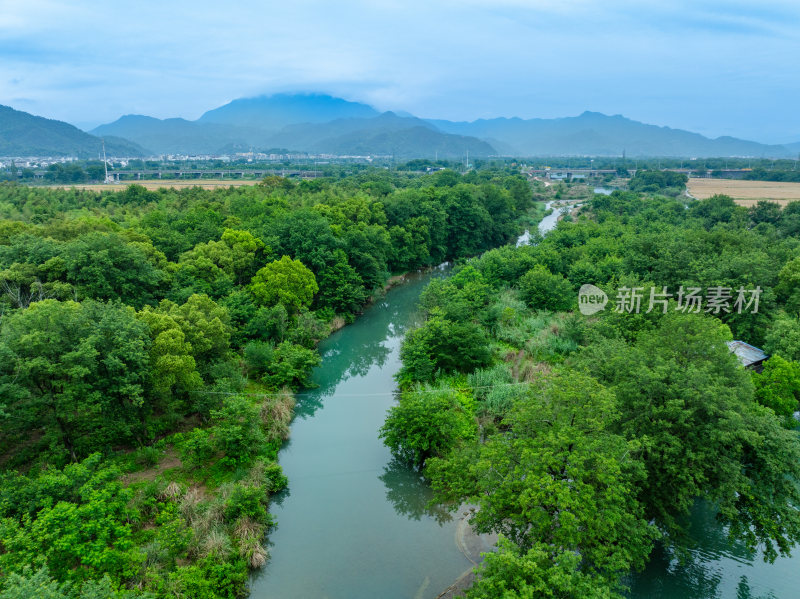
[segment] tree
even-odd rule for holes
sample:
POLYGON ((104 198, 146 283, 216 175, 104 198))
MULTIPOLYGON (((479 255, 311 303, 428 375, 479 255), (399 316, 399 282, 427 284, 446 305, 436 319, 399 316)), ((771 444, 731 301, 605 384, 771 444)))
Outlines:
POLYGON ((63 256, 66 280, 77 288, 82 297, 101 300, 118 300, 138 308, 145 304, 153 302, 154 294, 164 279, 164 274, 150 263, 142 250, 128 244, 120 235, 95 232, 87 234, 68 244, 64 249, 63 256))
POLYGON ((202 385, 202 379, 197 371, 195 359, 192 354, 192 345, 186 341, 186 336, 177 321, 169 315, 158 312, 147 306, 143 311, 137 313, 137 318, 148 325, 152 342, 149 352, 153 391, 155 396, 161 398, 163 402, 162 407, 165 412, 173 412, 176 408, 174 398, 185 398, 187 393, 196 389, 202 385))
POLYGON ((794 361, 800 360, 800 322, 797 317, 788 316, 784 314, 780 314, 774 321, 765 336, 765 343, 764 348, 767 353, 773 355, 779 355, 787 360, 794 361))
POLYGON ((284 341, 277 346, 272 353, 270 361, 266 363, 262 379, 265 384, 274 389, 286 387, 307 386, 311 370, 319 364, 321 360, 318 353, 314 349, 309 349, 284 341))
POLYGON ((259 304, 268 307, 281 303, 289 312, 298 312, 301 308, 309 306, 314 296, 319 289, 314 274, 298 260, 293 260, 288 256, 283 256, 280 260, 276 260, 259 270, 253 278, 249 288, 251 292, 259 304))
POLYGON ((322 268, 319 273, 319 294, 316 299, 317 305, 323 308, 330 308, 341 314, 355 314, 367 300, 368 296, 362 279, 355 269, 348 264, 346 256, 342 250, 336 250, 334 262, 322 268))
MULTIPOLYGON (((120 482, 120 471, 115 468, 102 467, 100 456, 95 454, 78 464, 73 464, 61 470, 47 469, 37 476, 29 478, 12 475, 17 480, 5 480, 23 488, 17 499, 35 500, 36 510, 30 509, 31 504, 15 504, 11 509, 5 505, 0 523, 0 534, 3 550, 0 554, 0 576, 12 572, 23 572, 27 565, 45 566, 56 580, 78 583, 108 575, 118 584, 138 573, 146 557, 143 551, 135 546, 130 521, 139 518, 138 510, 129 505, 134 493, 120 482)), ((15 489, 6 492, 13 495, 15 489)))
POLYGON ((226 358, 230 348, 231 331, 229 324, 229 315, 225 308, 217 304, 205 294, 193 294, 182 306, 168 300, 163 300, 159 305, 157 311, 172 318, 179 326, 191 348, 191 352, 201 370, 205 370, 212 362, 226 358))
POLYGON ((622 416, 614 430, 628 440, 641 442, 641 459, 648 474, 637 490, 648 519, 653 519, 675 542, 686 534, 681 517, 687 513, 697 498, 704 498, 718 505, 720 521, 729 525, 730 536, 754 548, 761 543, 767 560, 787 551, 800 537, 800 514, 793 506, 800 504, 800 492, 791 479, 800 479, 800 443, 794 433, 784 430, 774 412, 755 403, 750 375, 729 351, 725 343, 731 336, 728 328, 713 317, 670 312, 662 317, 656 330, 641 332, 634 345, 601 345, 585 355, 585 362, 616 394, 622 416))
POLYGON ((218 296, 224 295, 233 284, 242 284, 250 279, 255 272, 255 266, 264 250, 264 243, 246 231, 225 229, 219 241, 213 241, 198 244, 180 257, 180 265, 193 276, 208 283, 218 296))
POLYGON ((429 382, 438 370, 445 372, 470 372, 476 368, 488 364, 491 358, 485 335, 477 324, 470 322, 453 322, 442 317, 440 311, 434 311, 429 319, 420 327, 408 333, 401 347, 401 357, 403 366, 396 376, 403 386, 416 382, 429 382))
POLYGON ((473 187, 461 184, 444 191, 443 199, 446 204, 448 217, 447 226, 447 237, 448 257, 452 258, 458 256, 472 256, 488 248, 487 236, 491 234, 492 217, 479 200, 473 187))
POLYGON ((523 275, 518 284, 522 299, 530 306, 536 309, 555 311, 568 310, 576 305, 576 296, 571 284, 563 276, 552 274, 545 266, 537 265, 523 275))
POLYGON ((750 218, 754 224, 765 223, 776 224, 780 221, 781 215, 781 207, 778 203, 766 200, 759 200, 756 204, 749 209, 750 218))
POLYGON ((251 448, 266 445, 266 437, 261 427, 261 420, 258 407, 247 397, 239 395, 226 397, 220 409, 211 411, 212 420, 214 424, 212 430, 217 447, 225 453, 226 458, 233 462, 240 462, 248 459, 254 454, 251 448))
POLYGON ((485 553, 485 560, 473 584, 466 592, 467 599, 536 599, 547 597, 562 599, 621 599, 623 595, 614 591, 613 585, 581 569, 581 556, 570 550, 558 551, 542 543, 536 543, 526 551, 522 551, 502 536, 498 543, 498 551, 485 553))
POLYGON ((479 507, 470 521, 478 532, 498 532, 513 542, 523 555, 532 550, 546 555, 550 563, 564 565, 564 554, 568 552, 581 557, 568 563, 584 576, 596 576, 606 585, 614 585, 620 576, 632 568, 643 567, 657 533, 647 521, 634 491, 644 472, 636 457, 639 442, 626 440, 610 430, 620 417, 613 394, 588 375, 573 371, 556 375, 534 386, 526 398, 519 401, 505 420, 503 430, 494 434, 482 444, 469 446, 451 456, 429 460, 427 468, 437 499, 457 507, 463 501, 476 502, 479 507))
POLYGON ((796 316, 800 314, 800 256, 787 262, 781 269, 778 274, 778 283, 775 288, 775 291, 778 296, 786 305, 786 309, 796 316))
POLYGON ((4 318, 0 330, 0 395, 5 399, 11 427, 21 435, 41 434, 37 445, 42 449, 49 446, 58 461, 64 451, 74 460, 94 450, 142 437, 145 420, 150 411, 145 395, 146 383, 149 377, 149 352, 151 341, 147 326, 136 319, 133 309, 117 304, 105 304, 89 301, 81 303, 45 300, 4 318))
POLYGON ((762 373, 753 373, 753 380, 755 388, 755 398, 761 404, 771 409, 791 430, 797 426, 797 421, 792 417, 800 404, 800 364, 783 359, 780 355, 775 355, 765 362, 762 373))
POLYGON ((403 393, 398 404, 391 408, 380 434, 386 444, 398 458, 418 468, 422 468, 427 460, 432 457, 445 455, 460 442, 474 437, 476 428, 473 415, 462 404, 451 390, 437 390, 411 391, 403 393))

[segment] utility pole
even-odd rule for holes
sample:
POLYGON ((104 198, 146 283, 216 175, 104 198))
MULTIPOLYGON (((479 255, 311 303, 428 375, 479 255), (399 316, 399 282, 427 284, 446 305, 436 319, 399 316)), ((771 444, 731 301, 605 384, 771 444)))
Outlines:
POLYGON ((105 148, 104 139, 102 140, 103 160, 104 164, 105 176, 104 183, 107 184, 109 183, 108 170, 107 165, 108 167, 105 148))

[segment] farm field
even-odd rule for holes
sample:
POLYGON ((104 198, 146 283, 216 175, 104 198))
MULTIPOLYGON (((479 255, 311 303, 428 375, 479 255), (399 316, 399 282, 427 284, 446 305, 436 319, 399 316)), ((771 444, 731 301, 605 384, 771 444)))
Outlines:
POLYGON ((765 199, 778 202, 783 205, 791 201, 800 201, 800 183, 787 182, 753 181, 720 179, 690 178, 687 185, 688 192, 697 199, 706 199, 717 194, 722 194, 730 196, 739 204, 743 206, 750 206, 760 200, 765 199))
POLYGON ((100 191, 122 191, 132 184, 141 185, 149 190, 155 190, 161 188, 175 188, 180 189, 198 186, 204 189, 212 189, 253 185, 259 183, 262 179, 162 179, 126 181, 117 184, 60 184, 48 186, 54 188, 68 189, 73 188, 100 191))

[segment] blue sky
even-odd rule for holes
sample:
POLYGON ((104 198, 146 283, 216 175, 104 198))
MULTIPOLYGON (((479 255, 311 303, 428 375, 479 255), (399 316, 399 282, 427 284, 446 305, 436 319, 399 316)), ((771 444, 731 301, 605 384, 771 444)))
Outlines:
POLYGON ((347 0, 235 1, 225 2, 150 0, 120 3, 37 0, 0 0, 0 103, 87 127, 133 113, 191 119, 234 98, 281 91, 319 91, 369 103, 380 109, 404 110, 419 116, 463 120, 496 116, 545 117, 572 116, 587 110, 624 115, 644 122, 688 129, 711 136, 730 135, 766 142, 800 141, 800 2, 793 0, 752 2, 707 0, 632 1, 624 0, 445 0, 351 1, 347 0))

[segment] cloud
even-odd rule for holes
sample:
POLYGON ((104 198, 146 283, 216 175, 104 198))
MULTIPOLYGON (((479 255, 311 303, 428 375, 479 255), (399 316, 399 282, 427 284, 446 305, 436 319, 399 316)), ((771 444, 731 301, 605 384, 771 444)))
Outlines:
POLYGON ((378 108, 404 110, 423 116, 463 119, 496 116, 564 116, 592 109, 713 134, 731 134, 767 140, 793 129, 800 141, 800 117, 792 104, 800 89, 790 57, 800 56, 800 5, 784 0, 755 4, 732 0, 675 0, 671 3, 624 0, 537 0, 341 1, 295 0, 288 2, 237 1, 224 6, 204 0, 195 1, 118 3, 103 7, 81 0, 68 3, 33 0, 24 2, 0 1, 0 104, 22 96, 33 100, 45 116, 80 122, 113 120, 122 114, 140 112, 155 116, 196 118, 204 111, 237 97, 280 91, 317 90, 374 103, 378 108))

